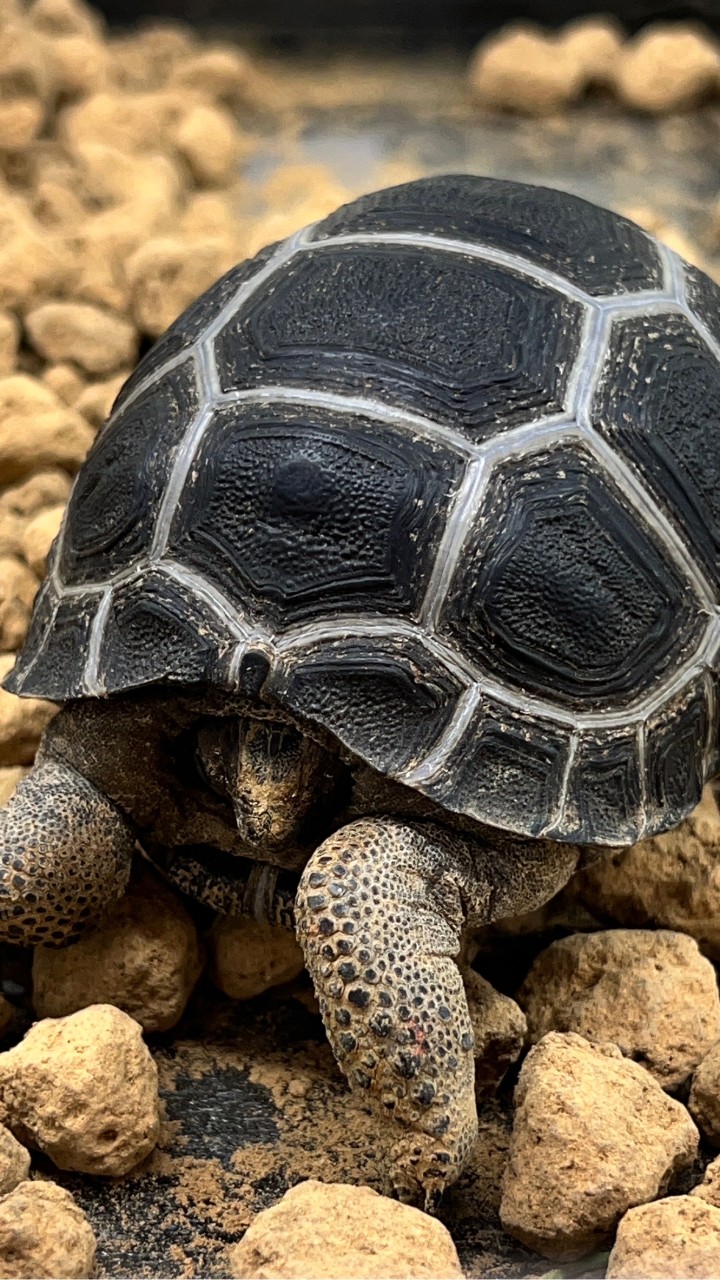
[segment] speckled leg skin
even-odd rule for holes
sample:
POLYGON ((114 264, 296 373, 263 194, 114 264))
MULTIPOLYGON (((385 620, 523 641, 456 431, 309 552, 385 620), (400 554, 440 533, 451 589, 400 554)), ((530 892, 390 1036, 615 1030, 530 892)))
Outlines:
POLYGON ((474 1092, 473 1036, 462 979, 453 958, 459 953, 467 899, 477 900, 474 866, 466 842, 433 825, 385 819, 356 820, 322 842, 303 873, 296 901, 297 932, 317 992, 332 1048, 353 1089, 365 1090, 378 1115, 395 1126, 391 1172, 397 1195, 429 1209, 435 1206, 444 1188, 456 1178, 476 1139, 477 1121, 474 1092))
POLYGON ((6 806, 0 810, 0 939, 22 945, 62 945, 91 928, 123 893, 130 873, 134 836, 116 808, 84 777, 67 764, 46 759, 38 763, 30 776, 23 780, 6 806))

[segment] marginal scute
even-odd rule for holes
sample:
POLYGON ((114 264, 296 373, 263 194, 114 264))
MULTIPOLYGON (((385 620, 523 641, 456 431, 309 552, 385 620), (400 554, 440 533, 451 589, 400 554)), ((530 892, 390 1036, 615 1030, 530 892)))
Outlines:
POLYGON ((580 733, 570 768, 562 816, 557 826, 546 833, 551 837, 588 844, 633 844, 643 835, 643 784, 640 774, 637 727, 606 729, 595 729, 580 733))
POLYGON ((518 255, 561 275, 593 296, 661 288, 664 273, 657 245, 631 221, 567 193, 547 188, 461 174, 447 174, 417 181, 367 195, 329 215, 314 231, 314 240, 353 233, 412 232, 472 241, 518 255))
POLYGON ((720 287, 698 268, 685 264, 686 297, 691 308, 708 329, 713 339, 720 344, 720 287))
MULTIPOLYGON (((648 834, 674 827, 693 810, 700 800, 704 781, 704 750, 709 734, 708 711, 706 697, 706 683, 703 675, 699 675, 647 720, 646 729, 646 760, 649 821, 648 834)), ((717 737, 717 725, 713 730, 717 737)))
POLYGON ((539 836, 559 803, 565 766, 570 746, 571 731, 569 727, 522 716, 488 696, 482 699, 468 727, 440 769, 420 788, 433 799, 453 810, 506 830, 539 836))
MULTIPOLYGON (((41 660, 43 651, 52 633, 52 621, 58 598, 50 580, 46 579, 35 598, 29 630, 25 643, 16 658, 15 665, 3 681, 3 687, 11 693, 27 696, 33 695, 38 687, 32 678, 32 673, 41 660)), ((62 669, 53 676, 64 690, 68 679, 71 683, 75 673, 62 669)), ((45 694, 43 682, 43 693, 37 695, 52 697, 51 693, 45 694)), ((69 696, 65 691, 61 697, 69 696)))
POLYGON ((197 341, 202 338, 207 327, 215 318, 224 305, 268 263, 278 246, 274 244, 264 249, 254 257, 231 268, 190 306, 177 319, 153 345, 124 384, 114 406, 114 411, 118 410, 139 385, 197 341))
POLYGON ((148 572, 139 580, 119 586, 114 591, 103 634, 98 670, 99 684, 108 693, 165 680, 184 683, 213 682, 218 668, 236 640, 203 603, 188 590, 162 573, 148 572))
POLYGON ((541 283, 501 267, 426 248, 363 245, 310 251, 290 262, 270 292, 257 294, 216 338, 217 365, 222 390, 280 383, 373 398, 453 425, 478 442, 499 431, 561 411, 582 328, 582 306, 541 283))
POLYGON ((47 638, 43 646, 35 651, 37 659, 34 663, 27 683, 23 685, 22 692, 29 693, 34 688, 43 688, 43 697, 60 702, 70 698, 82 696, 85 692, 84 675, 91 629, 101 598, 101 593, 89 592, 84 595, 60 598, 50 628, 44 610, 36 616, 47 631, 47 638))
POLYGON ((128 406, 97 439, 76 482, 69 503, 59 562, 60 577, 66 583, 105 582, 147 552, 174 453, 198 407, 194 361, 190 360, 165 375, 128 406))
POLYGON ((357 416, 344 420, 324 410, 235 404, 218 409, 201 445, 178 506, 170 537, 169 553, 210 580, 239 607, 251 600, 253 617, 278 628, 340 612, 407 615, 418 608, 428 581, 450 499, 462 471, 459 457, 444 446, 417 439, 386 424, 357 416))
POLYGON ((418 762, 446 729, 461 692, 459 681, 437 663, 419 641, 405 641, 400 650, 396 641, 367 638, 351 641, 334 640, 287 658, 268 681, 267 690, 295 712, 333 731, 347 747, 381 770, 395 773, 418 762))
POLYGON ((697 643, 703 629, 696 598, 659 543, 654 541, 584 446, 560 444, 528 456, 512 457, 498 465, 477 512, 441 617, 441 627, 482 671, 520 691, 582 712, 620 705, 634 699, 677 662, 677 647, 697 643))
MULTIPOLYGON (((707 448, 720 420, 720 363, 687 319, 676 314, 616 318, 593 410, 595 428, 640 473, 644 485, 700 561, 715 589, 720 590, 720 451, 707 448)), ((720 337, 720 311, 714 322, 720 337)), ((720 300, 720 291, 712 287, 720 300)))

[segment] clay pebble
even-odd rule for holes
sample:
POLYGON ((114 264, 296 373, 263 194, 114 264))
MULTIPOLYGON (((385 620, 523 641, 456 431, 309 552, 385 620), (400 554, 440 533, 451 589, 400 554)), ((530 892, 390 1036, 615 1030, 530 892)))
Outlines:
POLYGON ((615 1044, 591 1044, 579 1035, 551 1032, 531 1050, 522 1067, 515 1093, 515 1114, 508 1164, 504 1176, 500 1216, 504 1227, 514 1238, 552 1260, 576 1259, 607 1242, 623 1214, 632 1206, 661 1197, 681 1173, 692 1167, 698 1148, 699 1134, 683 1105, 667 1096, 644 1068, 624 1058, 615 1044))
POLYGON ((680 1276, 687 1280, 704 1280, 720 1274, 720 1209, 695 1197, 679 1195, 631 1209, 620 1222, 615 1243, 609 1259, 606 1275, 607 1280, 675 1280, 680 1276))
POLYGON ((67 1190, 50 1181, 23 1181, 11 1192, 0 1200, 0 1280, 25 1280, 29 1276, 39 1280, 84 1280, 95 1275, 96 1240, 88 1219, 67 1190))
POLYGON ((180 899, 147 869, 136 870, 127 892, 101 926, 67 949, 36 947, 33 959, 33 1003, 40 1018, 58 1018, 92 1005, 114 1005, 132 1017, 147 1032, 164 1031, 176 1025, 183 1013, 202 970, 201 948, 194 923, 180 899))
POLYGON ((463 1276, 454 1244, 448 1230, 436 1219, 406 1205, 386 1198, 368 1188, 308 1180, 290 1189, 277 1204, 257 1215, 240 1243, 228 1252, 230 1274, 238 1280, 307 1280, 332 1280, 341 1276, 349 1280, 418 1280, 426 1278, 463 1276))
POLYGON ((681 1087, 720 1036, 720 1000, 714 968, 700 953, 694 940, 678 932, 618 929, 571 936, 555 941, 537 956, 516 998, 527 1014, 529 1040, 536 1044, 548 1031, 575 1032, 594 1042, 614 1042, 627 1057, 640 1062, 664 1088, 672 1090, 681 1087))
POLYGON ((252 917, 219 917, 208 934, 209 973, 212 980, 226 995, 237 1000, 248 1000, 273 987, 290 981, 301 973, 304 967, 303 953, 292 932, 279 927, 258 923, 252 917))
POLYGON ((134 1168, 153 1150, 159 1134, 159 1110, 157 1069, 143 1040, 140 1025, 111 1005, 95 1005, 64 1018, 46 1019, 35 1024, 20 1043, 0 1055, 0 1119, 22 1143, 45 1153, 59 1168, 87 1173, 118 1176, 134 1168))

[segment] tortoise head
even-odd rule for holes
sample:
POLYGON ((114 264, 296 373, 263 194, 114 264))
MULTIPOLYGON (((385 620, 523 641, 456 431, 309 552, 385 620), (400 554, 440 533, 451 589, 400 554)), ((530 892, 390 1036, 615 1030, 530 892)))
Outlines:
POLYGON ((304 821, 323 790, 323 781, 330 763, 327 752, 288 721, 243 716, 223 719, 199 728, 197 740, 197 758, 200 769, 210 787, 232 803, 240 837, 251 847, 266 849, 280 846, 297 836, 304 821))

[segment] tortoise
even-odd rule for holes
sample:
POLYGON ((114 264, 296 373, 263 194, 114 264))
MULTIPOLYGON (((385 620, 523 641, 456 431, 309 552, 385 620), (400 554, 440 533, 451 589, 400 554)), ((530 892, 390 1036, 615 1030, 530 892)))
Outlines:
POLYGON ((2 936, 11 943, 63 945, 93 926, 124 890, 135 843, 185 892, 225 913, 246 911, 297 929, 338 1064, 388 1127, 395 1192, 431 1208, 462 1168, 476 1136, 472 1029, 458 959, 466 930, 540 905, 566 883, 579 861, 679 824, 719 768, 716 700, 720 519, 720 292, 708 278, 626 219, 559 190, 476 176, 442 174, 367 195, 227 272, 168 329, 126 382, 76 481, 25 644, 5 688, 65 704, 46 730, 34 769, 0 815, 2 936))

